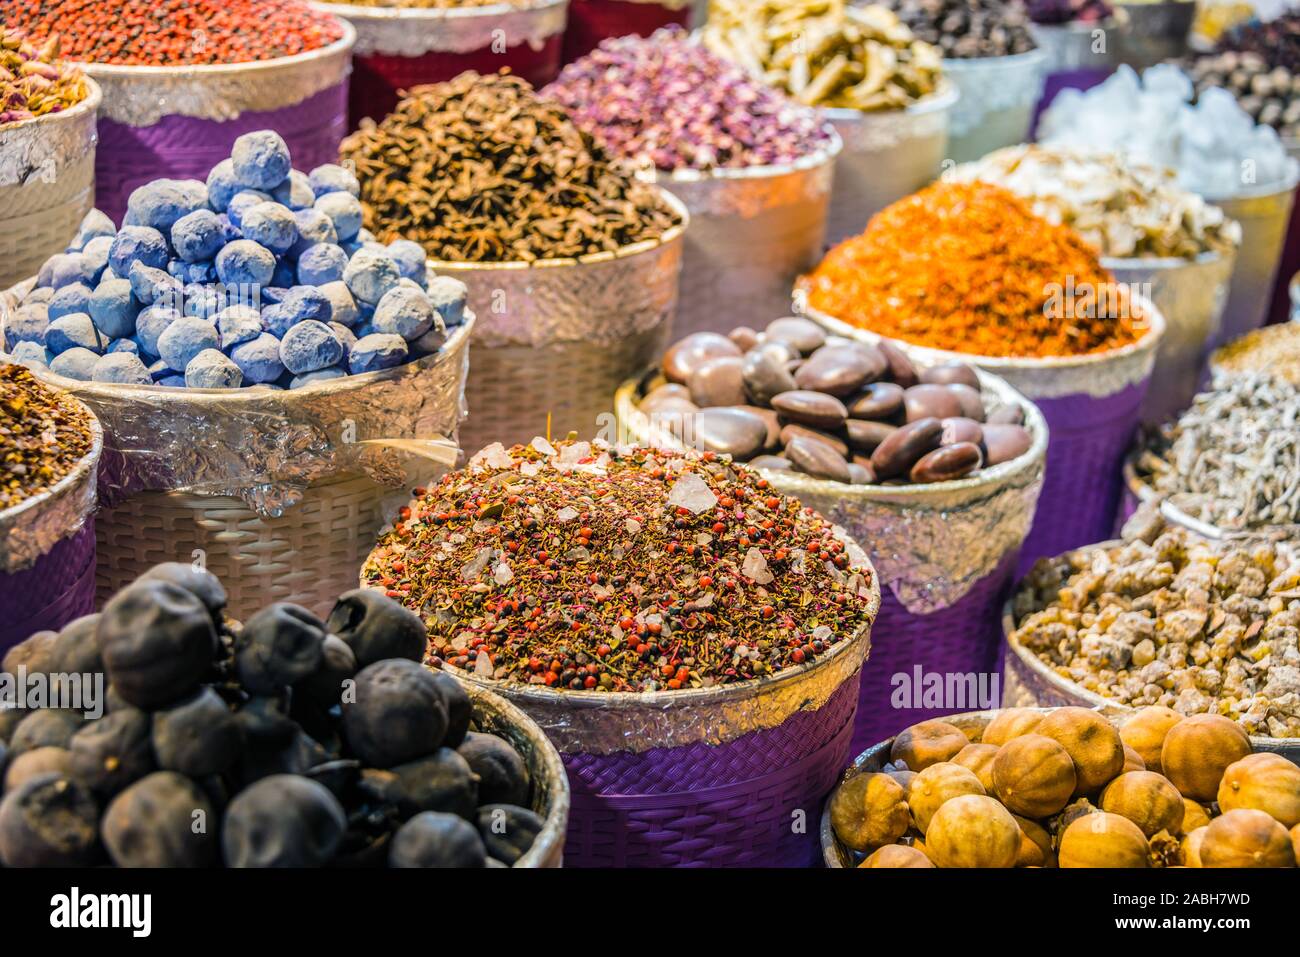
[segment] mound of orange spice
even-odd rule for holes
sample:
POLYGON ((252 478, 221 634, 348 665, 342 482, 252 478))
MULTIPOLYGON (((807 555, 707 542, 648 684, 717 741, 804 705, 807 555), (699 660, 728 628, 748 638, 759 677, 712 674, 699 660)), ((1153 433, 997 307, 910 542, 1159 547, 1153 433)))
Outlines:
POLYGON ((1093 251, 1072 229, 1038 218, 1023 200, 1002 188, 980 183, 937 183, 890 206, 873 217, 864 233, 838 244, 800 284, 809 307, 878 334, 932 348, 993 357, 1074 356, 1105 351, 1136 341, 1146 332, 1142 316, 1093 251))

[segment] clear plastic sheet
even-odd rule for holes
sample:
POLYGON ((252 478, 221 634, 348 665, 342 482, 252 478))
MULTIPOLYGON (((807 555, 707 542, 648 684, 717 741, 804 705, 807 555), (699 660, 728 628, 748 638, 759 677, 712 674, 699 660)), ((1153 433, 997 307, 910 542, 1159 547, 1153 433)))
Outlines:
POLYGON ((354 52, 358 56, 381 55, 385 56, 418 57, 434 52, 463 54, 504 45, 511 48, 525 42, 537 51, 549 39, 565 29, 568 0, 531 0, 527 5, 502 3, 479 7, 429 9, 397 7, 363 7, 323 2, 316 5, 348 22, 355 28, 357 37, 354 52))
MULTIPOLYGON (((104 429, 106 468, 102 470, 100 492, 109 502, 142 490, 177 491, 237 496, 264 517, 278 516, 301 499, 303 491, 312 481, 343 472, 362 472, 380 484, 396 487, 427 471, 429 458, 446 465, 454 463, 456 431, 465 412, 464 389, 475 317, 468 311, 464 324, 454 329, 440 352, 396 368, 324 381, 293 391, 262 387, 228 390, 121 385, 76 381, 39 369, 35 374, 43 381, 75 394, 97 415, 104 429)), ((35 281, 31 279, 0 296, 0 332, 18 297, 35 281)))
MULTIPOLYGON (((20 186, 34 180, 55 184, 73 167, 92 154, 97 141, 96 116, 102 101, 102 93, 93 81, 88 83, 88 96, 69 109, 11 125, 0 130, 0 189, 20 186)), ((5 201, 1 208, 8 219, 24 210, 14 210, 11 203, 5 201)))
POLYGON ((131 127, 146 127, 156 125, 164 116, 177 115, 216 121, 231 121, 246 111, 263 112, 291 107, 320 92, 342 83, 351 72, 351 51, 357 35, 349 23, 343 21, 344 37, 330 46, 289 57, 247 63, 166 67, 81 64, 86 73, 94 78, 104 92, 100 116, 131 127))
MULTIPOLYGON (((909 486, 854 486, 787 471, 761 470, 774 489, 794 496, 844 530, 858 544, 869 549, 883 587, 888 587, 908 612, 925 615, 954 605, 1021 545, 1030 528, 1043 480, 1048 431, 1040 412, 1003 381, 983 372, 979 373, 987 402, 1020 404, 1034 442, 1024 456, 955 481, 909 486)), ((620 389, 616 402, 620 422, 635 440, 645 440, 650 434, 650 420, 637 408, 637 383, 629 383, 620 389)))
POLYGON ((100 424, 91 417, 92 448, 71 472, 48 490, 25 500, 0 513, 0 573, 13 573, 29 567, 61 541, 79 531, 93 511, 96 501, 96 474, 103 446, 103 436, 100 424))

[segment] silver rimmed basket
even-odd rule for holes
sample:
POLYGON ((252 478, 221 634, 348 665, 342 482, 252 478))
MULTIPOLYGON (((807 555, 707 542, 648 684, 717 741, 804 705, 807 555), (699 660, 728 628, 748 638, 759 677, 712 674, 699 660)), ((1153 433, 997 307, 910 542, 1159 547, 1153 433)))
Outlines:
POLYGON ((473 335, 473 359, 466 388, 469 416, 461 431, 461 446, 470 454, 496 441, 508 447, 539 435, 592 437, 614 420, 610 399, 618 385, 653 362, 665 346, 678 301, 678 279, 690 215, 680 200, 661 189, 662 198, 682 219, 659 238, 580 258, 498 263, 430 262, 437 274, 454 276, 469 286, 469 302, 480 316, 473 335))
POLYGON ((948 154, 951 114, 960 97, 957 86, 946 81, 936 92, 901 110, 869 112, 840 108, 822 110, 839 135, 844 145, 836 161, 827 242, 832 245, 863 231, 872 215, 895 201, 923 187, 937 177, 948 154))
POLYGON ((1035 106, 1041 97, 1048 60, 1047 52, 1038 48, 1018 54, 992 57, 944 59, 943 72, 959 91, 959 99, 952 108, 947 157, 958 163, 974 161, 995 150, 1024 142, 1028 139, 1035 106))
POLYGON ((48 257, 63 250, 76 233, 80 222, 93 205, 95 188, 96 120, 102 97, 99 86, 87 77, 87 96, 68 109, 0 127, 0 288, 5 288, 34 273, 48 257))
POLYGON ((843 145, 832 129, 828 146, 787 165, 697 171, 655 172, 645 175, 681 200, 690 213, 690 228, 685 235, 678 307, 672 330, 675 337, 701 331, 724 332, 734 326, 736 317, 776 317, 790 313, 790 290, 796 278, 816 264, 823 252, 835 161, 843 145))

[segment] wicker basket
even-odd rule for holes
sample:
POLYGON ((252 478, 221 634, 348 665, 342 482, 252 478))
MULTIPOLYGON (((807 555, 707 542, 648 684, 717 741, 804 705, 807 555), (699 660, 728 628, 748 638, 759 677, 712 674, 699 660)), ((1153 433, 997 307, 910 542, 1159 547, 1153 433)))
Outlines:
POLYGON ((1281 261, 1297 185, 1300 180, 1300 163, 1293 159, 1288 182, 1261 186, 1224 198, 1206 197, 1207 201, 1220 207, 1226 216, 1239 222, 1242 228, 1242 240, 1238 251, 1219 334, 1211 345, 1216 346, 1229 342, 1263 325, 1268 315, 1274 292, 1274 286, 1281 261))
POLYGON ((1048 56, 1041 48, 1025 52, 1007 56, 944 60, 943 72, 959 91, 959 98, 952 110, 949 134, 948 158, 957 163, 974 161, 997 149, 1027 141, 1035 107, 1041 96, 1048 56))
MULTIPOLYGON (((1091 692, 1060 676, 1038 657, 1011 638, 1015 630, 1010 600, 1004 610, 1002 626, 1007 639, 1003 689, 1003 707, 1049 707, 1074 706, 1095 709, 1118 723, 1138 710, 1091 692)), ((1251 734, 1250 738, 1253 750, 1279 753, 1300 764, 1300 739, 1282 739, 1251 734)), ((1112 547, 1120 543, 1111 541, 1097 544, 1097 548, 1112 547)))
POLYGON ((96 206, 120 224, 131 191, 158 178, 205 179, 213 166, 229 156, 235 139, 246 132, 272 128, 287 141, 295 167, 303 170, 338 161, 338 146, 346 131, 348 74, 355 31, 344 21, 344 37, 328 47, 288 57, 243 64, 160 67, 83 64, 83 68, 104 90, 98 125, 100 144, 95 160, 96 206))
POLYGON ((567 776, 559 754, 539 726, 526 714, 501 696, 471 683, 464 682, 473 706, 474 726, 476 730, 503 738, 517 750, 527 766, 532 784, 530 808, 543 818, 545 824, 530 848, 513 866, 519 868, 559 868, 562 864, 566 828, 568 824, 571 798, 567 776))
POLYGON ((76 233, 80 222, 93 205, 96 144, 96 118, 101 100, 100 88, 89 80, 87 97, 69 109, 0 128, 0 288, 5 288, 34 273, 49 256, 63 251, 76 233))
POLYGON ((1146 425, 1157 425, 1186 408, 1198 390, 1209 352, 1219 333, 1236 254, 1207 252, 1191 260, 1174 258, 1138 259, 1102 258, 1102 265, 1113 273, 1117 281, 1132 288, 1143 288, 1166 321, 1166 330, 1158 348, 1149 388, 1141 407, 1141 421, 1146 425))
MULTIPOLYGON (((789 668, 770 678, 707 689, 642 693, 555 691, 537 686, 504 684, 448 667, 447 671, 468 684, 492 690, 532 716, 558 750, 570 779, 572 803, 565 847, 567 862, 577 866, 811 866, 818 856, 811 829, 796 826, 815 815, 848 756, 861 669, 871 643, 869 625, 815 661, 789 668)), ((864 553, 846 540, 855 567, 871 568, 864 553)), ((878 608, 879 594, 872 574, 872 614, 878 608)))
POLYGON ((90 613, 94 607, 93 578, 95 566, 94 508, 96 476, 104 441, 99 421, 90 414, 91 449, 66 476, 50 488, 0 513, 0 655, 38 631, 59 629, 74 619, 90 613))
POLYGON ((464 281, 479 318, 473 338, 473 361, 465 392, 471 414, 461 430, 461 447, 471 452, 497 441, 507 446, 547 434, 563 436, 572 430, 582 437, 591 437, 613 418, 610 397, 624 380, 651 365, 665 346, 678 299, 678 276, 689 215, 678 199, 665 192, 662 197, 683 219, 660 238, 578 259, 504 263, 431 262, 438 275, 451 275, 464 281))
POLYGON ((692 220, 685 241, 678 307, 672 330, 674 338, 701 331, 725 332, 733 327, 737 316, 787 315, 791 308, 790 290, 797 277, 813 267, 823 254, 834 160, 842 145, 834 133, 828 149, 816 152, 789 165, 717 170, 707 173, 688 171, 658 175, 656 181, 684 202, 692 220))
POLYGON ((398 91, 451 79, 469 69, 485 75, 506 69, 539 88, 554 79, 560 70, 561 46, 567 19, 568 0, 527 0, 523 3, 499 2, 484 6, 433 8, 378 6, 355 6, 339 3, 314 3, 316 7, 351 23, 358 37, 353 53, 348 112, 349 128, 355 129, 363 118, 382 119, 399 101, 398 91))
MULTIPOLYGON (((862 679, 852 744, 856 749, 920 720, 949 712, 941 708, 895 707, 891 695, 897 675, 911 676, 918 667, 923 673, 996 675, 1001 658, 1000 610, 1012 585, 1016 557, 1030 525, 1043 479, 1048 427, 1035 407, 998 378, 980 372, 983 387, 1000 402, 1020 404, 1035 442, 1025 456, 958 481, 908 486, 853 486, 785 471, 760 470, 773 488, 800 499, 866 547, 883 583, 880 613, 873 630, 871 662, 862 679)), ((632 442, 653 440, 652 423, 636 406, 641 384, 633 380, 620 388, 616 401, 621 425, 632 442)))
POLYGON ((688 27, 692 12, 690 0, 572 0, 563 45, 563 62, 567 64, 585 55, 598 46, 604 39, 632 34, 648 36, 658 29, 673 24, 688 27))
POLYGON ((882 208, 930 183, 940 172, 944 160, 948 157, 950 115, 960 96, 955 86, 948 82, 935 93, 902 110, 867 113, 841 108, 823 110, 844 143, 836 162, 827 240, 832 245, 863 231, 869 219, 882 208))
MULTIPOLYGON (((1121 495, 1121 465, 1139 426, 1139 413, 1166 323, 1158 309, 1142 296, 1133 295, 1134 307, 1149 320, 1147 331, 1137 342, 1106 352, 1076 357, 1026 358, 986 357, 926 348, 900 340, 890 341, 922 362, 966 361, 1001 377, 1040 408, 1050 430, 1046 476, 1034 524, 1022 550, 1019 567, 1022 573, 1037 560, 1110 537, 1121 495)), ((879 341, 881 337, 807 307, 805 313, 833 333, 867 342, 879 341)))

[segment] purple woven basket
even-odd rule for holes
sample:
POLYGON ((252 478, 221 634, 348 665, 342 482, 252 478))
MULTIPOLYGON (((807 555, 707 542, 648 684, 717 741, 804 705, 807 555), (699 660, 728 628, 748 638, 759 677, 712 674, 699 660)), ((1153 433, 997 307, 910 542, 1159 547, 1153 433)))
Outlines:
POLYGON ((93 518, 87 520, 80 530, 57 544, 30 567, 14 573, 0 574, 0 655, 38 631, 59 629, 69 622, 94 611, 94 578, 96 551, 93 518))
POLYGON ((1035 400, 1049 425, 1050 433, 1044 487, 1035 520, 1021 555, 1020 574, 1026 572, 1038 558, 1055 556, 1072 549, 1107 539, 1112 533, 1123 485, 1122 466, 1139 426, 1139 413, 1149 379, 1144 379, 1106 397, 1095 397, 1084 394, 1035 400))
POLYGON ((99 144, 95 162, 96 206, 120 224, 131 190, 159 178, 205 180, 212 167, 229 156, 235 139, 248 132, 270 128, 281 135, 289 147, 294 167, 305 171, 324 163, 338 162, 338 147, 347 130, 348 75, 355 30, 343 21, 344 37, 328 47, 278 59, 237 64, 162 67, 142 67, 88 64, 84 68, 100 85, 104 94, 98 122, 99 144))
POLYGON ((1012 587, 1017 556, 1009 553, 998 567, 952 606, 929 614, 909 613, 888 588, 883 589, 881 611, 874 629, 870 663, 862 680, 860 700, 854 725, 851 752, 856 755, 871 745, 920 721, 976 708, 997 707, 1001 699, 1000 690, 1003 641, 1000 613, 1012 587), (952 686, 964 696, 971 689, 976 698, 952 698, 946 707, 927 707, 914 696, 901 708, 895 704, 898 683, 915 690, 923 675, 972 675, 973 684, 959 682, 952 686), (899 683, 894 676, 903 676, 907 681, 899 683))

